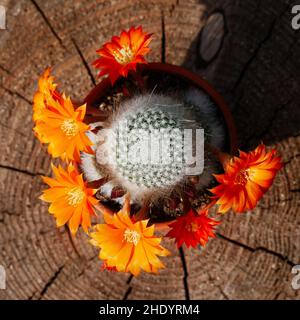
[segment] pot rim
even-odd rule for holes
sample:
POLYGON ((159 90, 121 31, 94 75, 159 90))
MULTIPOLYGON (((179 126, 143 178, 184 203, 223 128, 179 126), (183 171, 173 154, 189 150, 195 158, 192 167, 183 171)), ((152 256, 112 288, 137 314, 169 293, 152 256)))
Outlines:
MULTIPOLYGON (((142 64, 138 66, 138 71, 145 72, 149 71, 154 72, 162 72, 167 73, 178 76, 184 80, 206 92, 214 102, 219 109, 223 116, 228 132, 230 148, 230 153, 234 155, 237 151, 237 136, 236 129, 232 115, 228 106, 221 95, 214 88, 211 84, 200 76, 188 70, 183 67, 167 63, 153 62, 152 63, 142 64)), ((109 78, 105 78, 93 88, 85 98, 84 101, 87 105, 89 107, 94 104, 94 102, 105 96, 108 90, 112 88, 111 82, 109 78)), ((156 229, 163 229, 168 228, 170 224, 177 220, 171 220, 171 221, 155 223, 156 229)))

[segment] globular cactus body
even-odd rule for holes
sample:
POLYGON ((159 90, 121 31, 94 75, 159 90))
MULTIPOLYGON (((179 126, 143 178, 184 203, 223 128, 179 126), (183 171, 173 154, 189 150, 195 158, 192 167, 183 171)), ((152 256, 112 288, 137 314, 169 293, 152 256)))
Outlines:
MULTIPOLYGON (((206 112, 205 106, 211 107, 210 102, 206 101, 201 95, 189 97, 188 93, 183 102, 170 97, 153 94, 147 94, 131 98, 121 103, 117 111, 113 113, 111 119, 105 123, 105 129, 109 129, 103 137, 103 130, 100 130, 95 140, 96 157, 92 159, 88 157, 83 157, 82 167, 87 177, 90 177, 89 173, 97 171, 102 176, 109 176, 111 185, 120 186, 132 195, 132 201, 140 203, 147 199, 153 201, 169 194, 179 185, 185 181, 185 158, 184 129, 191 128, 203 128, 206 133, 205 138, 209 143, 212 139, 219 146, 222 142, 212 134, 215 128, 216 132, 222 131, 212 115, 206 112), (200 97, 202 107, 196 105, 200 97), (94 170, 89 169, 90 165, 94 166, 94 170)), ((211 177, 211 172, 208 179, 203 173, 204 185, 211 177)), ((105 185, 102 189, 103 193, 107 192, 105 185)))

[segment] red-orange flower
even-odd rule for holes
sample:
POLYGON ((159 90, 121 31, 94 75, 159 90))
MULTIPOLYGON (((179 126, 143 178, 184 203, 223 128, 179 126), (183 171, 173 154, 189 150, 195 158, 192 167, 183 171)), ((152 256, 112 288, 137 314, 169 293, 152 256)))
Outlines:
POLYGON ((171 238, 175 238, 176 243, 178 248, 182 246, 185 243, 187 247, 195 247, 199 244, 203 246, 207 243, 209 237, 215 237, 214 231, 214 227, 221 223, 217 221, 208 217, 208 210, 206 209, 198 213, 191 209, 186 215, 178 217, 175 222, 170 224, 171 229, 168 233, 167 236, 171 238))
POLYGON ((162 238, 154 236, 154 225, 148 227, 147 225, 149 220, 144 220, 133 222, 130 216, 130 211, 129 198, 127 197, 123 207, 118 213, 110 214, 102 210, 106 224, 99 224, 95 226, 95 231, 90 234, 92 238, 91 243, 100 248, 99 258, 104 260, 104 265, 106 269, 115 270, 122 272, 130 272, 135 276, 139 274, 141 270, 157 273, 158 269, 164 268, 164 266, 157 256, 165 256, 170 253, 160 245, 162 238))
POLYGON ((261 144, 254 150, 248 153, 240 151, 239 153, 239 157, 234 157, 226 163, 224 167, 225 173, 215 176, 220 185, 210 190, 214 195, 213 197, 219 206, 218 211, 221 213, 225 213, 231 208, 238 213, 253 209, 266 191, 270 188, 277 172, 282 167, 281 158, 276 155, 276 150, 266 151, 265 145, 261 144))
POLYGON ((35 94, 34 101, 34 112, 33 117, 36 122, 34 130, 38 139, 43 143, 48 144, 48 152, 54 157, 59 157, 63 160, 80 161, 80 152, 93 153, 92 148, 91 150, 92 143, 86 134, 90 127, 86 124, 83 121, 86 111, 86 105, 83 105, 75 109, 70 98, 65 96, 64 94, 60 95, 56 90, 56 84, 53 83, 53 77, 50 77, 50 69, 47 69, 40 79, 39 82, 39 91, 35 94))
POLYGON ((91 220, 90 218, 94 213, 93 205, 97 204, 98 200, 93 197, 97 189, 88 188, 83 180, 83 176, 78 171, 76 167, 70 162, 66 170, 59 166, 58 168, 52 165, 52 167, 55 177, 56 178, 42 177, 44 182, 50 186, 50 188, 43 191, 43 193, 40 199, 50 203, 49 212, 54 215, 58 227, 68 223, 70 230, 74 235, 77 231, 80 224, 86 233, 91 225, 91 220))
POLYGON ((136 28, 132 27, 127 31, 123 30, 119 36, 112 37, 110 42, 106 43, 96 52, 102 57, 93 62, 93 65, 100 70, 99 76, 108 74, 113 85, 120 76, 127 77, 129 70, 136 70, 136 65, 139 63, 146 63, 144 56, 151 50, 148 46, 151 40, 152 34, 148 34, 143 31, 141 26, 136 28))

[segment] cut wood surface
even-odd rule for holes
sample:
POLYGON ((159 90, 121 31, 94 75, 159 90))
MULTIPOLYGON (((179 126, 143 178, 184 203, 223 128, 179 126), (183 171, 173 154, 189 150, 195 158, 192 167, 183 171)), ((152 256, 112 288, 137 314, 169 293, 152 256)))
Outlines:
POLYGON ((0 1, 7 9, 7 30, 0 30, 0 121, 1 141, 0 164, 0 264, 6 268, 6 290, 0 290, 0 299, 239 299, 300 299, 300 291, 292 288, 292 267, 300 262, 300 87, 300 34, 291 28, 291 1, 255 0, 146 0, 92 1, 84 0, 50 1, 34 0, 0 1), (81 101, 99 80, 90 64, 96 57, 95 50, 121 29, 140 24, 155 35, 149 60, 166 62, 184 66, 205 78, 222 94, 231 108, 238 131, 240 147, 247 150, 264 141, 267 145, 276 147, 282 155, 285 166, 278 175, 274 184, 254 211, 239 215, 232 213, 223 216, 217 237, 201 250, 177 250, 172 241, 164 241, 174 255, 165 259, 166 267, 159 275, 143 274, 135 278, 128 275, 101 271, 96 249, 89 245, 87 236, 81 231, 72 239, 66 228, 56 229, 54 220, 47 212, 47 205, 37 199, 43 187, 39 175, 50 175, 50 156, 32 134, 32 100, 39 76, 47 66, 53 66, 53 72, 61 88, 75 99, 81 101))

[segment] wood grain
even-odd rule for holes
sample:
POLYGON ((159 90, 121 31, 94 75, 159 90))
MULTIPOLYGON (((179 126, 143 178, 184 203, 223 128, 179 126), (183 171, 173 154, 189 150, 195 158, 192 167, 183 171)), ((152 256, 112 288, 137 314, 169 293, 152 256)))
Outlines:
MULTIPOLYGON (((0 31, 0 120, 1 142, 0 165, 0 262, 7 270, 7 290, 0 290, 1 299, 239 299, 300 299, 300 292, 291 288, 292 266, 300 263, 299 170, 300 153, 299 64, 300 45, 298 36, 290 27, 290 1, 252 0, 239 1, 229 0, 174 0, 70 1, 13 0, 7 2, 7 31, 0 31), (272 188, 255 210, 242 215, 228 214, 222 217, 223 223, 219 229, 217 238, 211 241, 205 249, 178 251, 171 241, 164 243, 173 252, 173 256, 164 260, 167 268, 157 276, 144 274, 134 279, 126 274, 101 272, 96 250, 88 244, 86 235, 80 232, 74 240, 64 228, 57 230, 53 219, 47 212, 47 206, 37 199, 43 186, 38 175, 50 173, 50 158, 32 134, 31 103, 38 77, 47 66, 51 66, 60 86, 75 99, 81 100, 91 89, 97 80, 97 72, 90 65, 96 57, 95 50, 121 29, 140 24, 155 35, 149 60, 166 62, 183 65, 209 80, 224 96, 231 108, 238 128, 240 146, 247 150, 262 140, 269 145, 276 146, 283 157, 285 167, 279 174, 272 188), (197 46, 201 32, 211 14, 219 9, 226 19, 227 33, 216 57, 204 65, 199 64, 197 46)), ((209 39, 213 39, 212 34, 220 28, 211 30, 209 39)))

